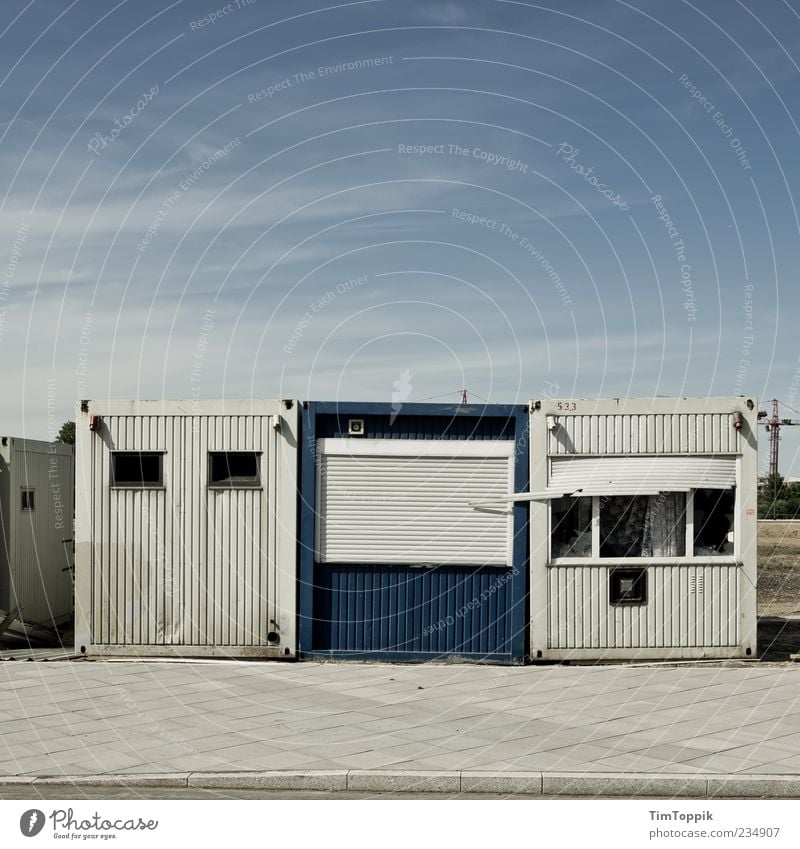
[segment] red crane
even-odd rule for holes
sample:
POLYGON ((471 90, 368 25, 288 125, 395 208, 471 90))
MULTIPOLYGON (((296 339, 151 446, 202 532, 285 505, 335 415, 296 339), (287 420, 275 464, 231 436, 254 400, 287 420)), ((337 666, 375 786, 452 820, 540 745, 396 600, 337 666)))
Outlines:
POLYGON ((779 412, 779 406, 782 402, 777 399, 772 399, 772 416, 767 419, 768 413, 765 411, 759 411, 758 416, 759 420, 759 424, 764 425, 770 437, 769 460, 769 474, 774 480, 778 473, 780 430, 783 427, 800 425, 800 421, 780 417, 779 412))

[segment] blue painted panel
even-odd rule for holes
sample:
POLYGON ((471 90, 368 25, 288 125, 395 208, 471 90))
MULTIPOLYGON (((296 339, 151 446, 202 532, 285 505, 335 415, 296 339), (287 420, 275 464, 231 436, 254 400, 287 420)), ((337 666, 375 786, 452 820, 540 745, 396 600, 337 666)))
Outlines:
POLYGON ((333 564, 317 564, 315 571, 313 641, 314 653, 398 654, 403 653, 425 654, 431 658, 454 655, 510 655, 512 648, 512 569, 468 566, 422 568, 333 564))

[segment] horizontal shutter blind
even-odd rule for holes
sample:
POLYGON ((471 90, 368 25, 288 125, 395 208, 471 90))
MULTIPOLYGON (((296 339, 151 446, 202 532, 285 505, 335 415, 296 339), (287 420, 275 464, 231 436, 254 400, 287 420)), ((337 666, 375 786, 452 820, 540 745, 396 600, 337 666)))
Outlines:
POLYGON ((321 440, 318 461, 317 561, 323 562, 391 564, 510 564, 512 510, 501 504, 494 508, 475 508, 471 502, 507 495, 513 491, 513 442, 458 442, 406 440, 321 440))
POLYGON ((670 456, 642 457, 637 456, 586 458, 551 458, 549 488, 556 492, 569 493, 578 490, 585 495, 642 494, 703 488, 720 489, 734 487, 736 479, 736 458, 731 456, 708 457, 704 456, 674 455, 670 456))

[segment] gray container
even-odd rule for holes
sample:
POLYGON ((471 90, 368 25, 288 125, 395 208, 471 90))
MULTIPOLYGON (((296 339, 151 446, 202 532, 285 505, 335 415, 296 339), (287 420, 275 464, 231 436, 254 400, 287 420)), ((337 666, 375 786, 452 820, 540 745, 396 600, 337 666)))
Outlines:
POLYGON ((70 573, 73 530, 73 498, 74 452, 71 445, 3 436, 0 440, 0 521, 2 525, 2 543, 0 547, 0 608, 7 613, 17 608, 19 620, 52 628, 69 620, 72 614, 72 577, 70 573))

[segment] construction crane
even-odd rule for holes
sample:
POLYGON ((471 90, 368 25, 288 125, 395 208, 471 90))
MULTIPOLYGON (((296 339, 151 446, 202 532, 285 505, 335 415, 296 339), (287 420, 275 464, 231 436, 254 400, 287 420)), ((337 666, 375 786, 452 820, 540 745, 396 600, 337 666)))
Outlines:
POLYGON ((780 432, 782 427, 799 426, 800 421, 779 417, 779 404, 783 403, 776 399, 771 399, 772 413, 771 417, 767 419, 768 413, 764 411, 758 411, 759 424, 764 426, 769 435, 769 474, 774 481, 778 473, 778 467, 780 432))

